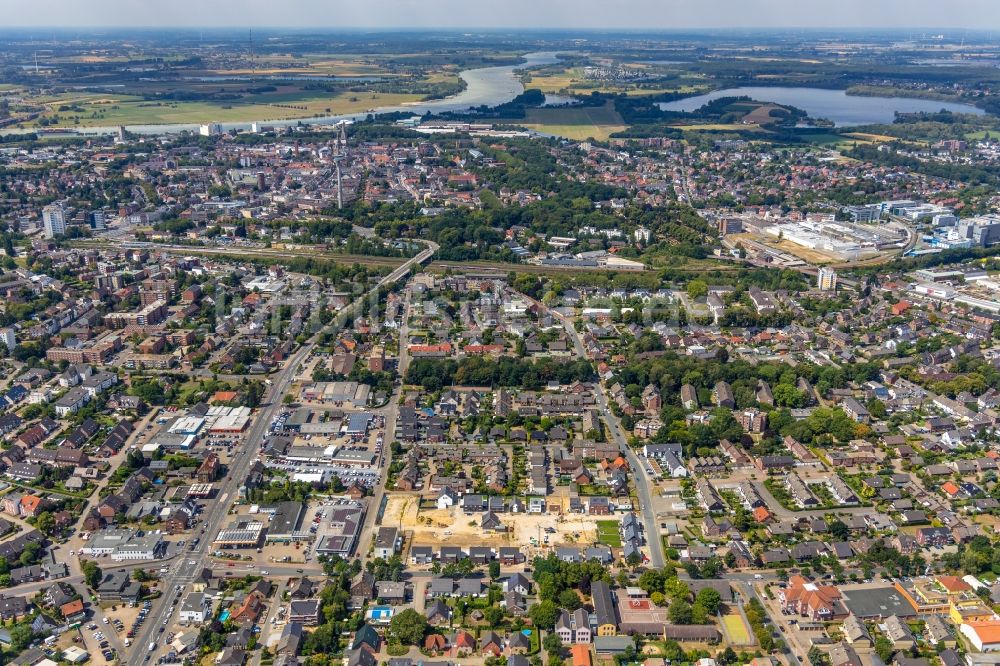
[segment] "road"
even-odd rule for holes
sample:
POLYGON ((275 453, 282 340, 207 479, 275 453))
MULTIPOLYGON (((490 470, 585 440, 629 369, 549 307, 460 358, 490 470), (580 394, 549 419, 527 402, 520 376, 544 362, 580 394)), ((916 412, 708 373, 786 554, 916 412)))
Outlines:
POLYGON ((397 370, 399 380, 385 409, 384 445, 382 450, 384 458, 381 468, 381 477, 374 490, 358 540, 359 554, 365 561, 371 551, 367 546, 372 542, 376 528, 376 520, 386 491, 385 484, 389 467, 392 461, 392 449, 391 444, 395 439, 394 435, 398 418, 399 400, 405 374, 409 364, 408 345, 408 320, 410 312, 410 289, 405 289, 401 325, 399 331, 399 348, 397 370))
MULTIPOLYGON (((619 420, 610 410, 604 386, 599 382, 597 386, 596 398, 600 414, 619 449, 626 457, 630 466, 640 505, 637 512, 642 522, 652 565, 658 568, 665 566, 666 561, 662 541, 656 519, 651 490, 651 481, 645 471, 645 466, 629 445, 619 420)), ((579 358, 588 358, 581 336, 576 330, 571 319, 549 308, 541 302, 521 294, 521 298, 526 298, 545 310, 559 321, 572 341, 576 352, 579 358)))
POLYGON ((428 248, 393 271, 343 309, 331 324, 316 334, 291 357, 282 370, 270 377, 271 384, 266 391, 262 401, 263 406, 256 415, 241 445, 230 461, 227 475, 217 490, 217 500, 208 503, 202 518, 201 534, 191 535, 200 539, 194 550, 181 554, 163 578, 165 582, 164 595, 155 605, 142 629, 137 633, 128 663, 137 666, 149 661, 157 653, 148 651, 149 642, 157 641, 159 649, 160 630, 168 623, 174 609, 173 602, 184 593, 184 586, 195 578, 209 560, 212 541, 229 516, 229 508, 236 497, 239 486, 258 454, 260 442, 264 439, 270 423, 282 408, 281 399, 295 377, 302 362, 309 356, 324 333, 340 330, 348 319, 359 311, 370 298, 376 295, 381 288, 389 285, 407 275, 411 267, 422 263, 431 257, 437 249, 437 244, 427 242, 428 248), (171 584, 181 586, 180 591, 170 588, 171 584))

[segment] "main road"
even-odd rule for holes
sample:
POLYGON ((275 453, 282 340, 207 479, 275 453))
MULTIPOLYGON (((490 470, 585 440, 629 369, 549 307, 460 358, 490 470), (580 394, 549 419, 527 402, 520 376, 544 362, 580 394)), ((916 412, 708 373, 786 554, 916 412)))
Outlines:
POLYGON ((406 262, 355 299, 326 327, 312 336, 289 360, 281 371, 271 376, 271 384, 265 393, 260 411, 256 414, 243 442, 230 461, 225 479, 217 490, 217 500, 208 503, 203 515, 201 533, 191 537, 200 539, 194 550, 180 554, 168 574, 164 576, 164 594, 148 617, 143 628, 137 633, 128 663, 137 666, 150 661, 157 649, 149 650, 149 644, 156 642, 156 648, 160 647, 159 641, 184 590, 184 586, 195 578, 209 560, 212 541, 229 516, 229 507, 235 498, 239 486, 255 459, 271 422, 282 407, 281 399, 296 375, 303 361, 308 358, 323 333, 341 331, 350 316, 357 314, 371 297, 377 298, 379 290, 394 283, 407 275, 412 267, 428 260, 438 248, 436 244, 424 240, 428 248, 406 262))

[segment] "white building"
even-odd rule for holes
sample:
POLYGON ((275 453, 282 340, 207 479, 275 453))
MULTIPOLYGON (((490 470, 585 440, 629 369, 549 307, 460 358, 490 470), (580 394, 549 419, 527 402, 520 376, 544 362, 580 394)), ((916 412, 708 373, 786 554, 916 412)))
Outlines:
POLYGON ((119 545, 110 555, 110 559, 114 561, 125 561, 148 560, 156 559, 158 551, 161 549, 163 542, 161 535, 157 533, 151 533, 141 537, 135 537, 127 542, 119 545))
POLYGON ((60 418, 64 418, 69 415, 81 409, 90 401, 91 397, 87 391, 81 387, 74 387, 68 391, 56 401, 55 406, 56 415, 60 418))
POLYGON ((218 123, 208 123, 200 126, 199 132, 201 136, 216 136, 222 134, 223 130, 222 125, 218 123))
POLYGON ((390 558, 400 550, 402 543, 402 539, 396 527, 380 527, 376 534, 374 546, 374 556, 386 560, 390 558))
POLYGON ((208 597, 204 593, 198 592, 192 592, 185 597, 182 603, 179 616, 181 622, 194 623, 204 623, 211 615, 211 603, 208 597))
POLYGON ((52 238, 59 235, 64 235, 66 232, 65 211, 61 205, 56 204, 43 207, 43 217, 44 233, 46 238, 52 238))
POLYGON ((136 531, 126 528, 106 528, 92 534, 90 538, 87 542, 80 550, 81 554, 97 556, 108 555, 112 553, 122 544, 126 543, 134 537, 136 531))
POLYGON ((995 652, 1000 651, 1000 621, 996 620, 983 621, 966 623, 960 624, 960 631, 979 652, 995 652))
POLYGON ((0 331, 0 344, 4 344, 9 350, 13 350, 16 345, 16 338, 14 328, 2 328, 0 331))

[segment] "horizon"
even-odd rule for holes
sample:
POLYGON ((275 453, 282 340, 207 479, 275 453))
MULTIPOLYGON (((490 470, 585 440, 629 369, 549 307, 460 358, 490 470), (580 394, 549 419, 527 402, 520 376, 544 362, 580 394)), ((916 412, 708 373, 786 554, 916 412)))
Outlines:
MULTIPOLYGON (((20 25, 0 27, 0 34, 31 31, 88 32, 92 33, 128 30, 161 31, 229 31, 258 30, 262 32, 280 32, 346 34, 362 33, 367 34, 421 33, 534 34, 581 34, 610 35, 625 34, 648 35, 740 33, 820 33, 835 32, 893 34, 918 32, 939 34, 960 32, 964 35, 988 35, 1000 31, 1000 23, 995 27, 929 26, 830 25, 826 26, 792 25, 771 27, 759 26, 697 26, 652 28, 633 26, 604 27, 562 27, 494 26, 379 26, 375 25, 337 26, 234 24, 218 24, 192 25, 175 24, 156 25, 152 24, 88 25, 20 25)), ((924 34, 913 38, 930 39, 932 35, 924 34)))
POLYGON ((958 0, 946 6, 932 0, 883 0, 874 4, 865 0, 843 0, 836 7, 786 0, 619 0, 609 3, 592 0, 508 0, 501 13, 483 4, 452 0, 372 0, 362 5, 335 0, 298 0, 279 12, 269 0, 218 0, 208 4, 191 0, 179 0, 153 8, 126 0, 40 0, 29 5, 0 0, 8 28, 45 29, 98 29, 152 27, 177 28, 231 28, 403 30, 450 29, 455 30, 479 30, 488 25, 490 30, 635 30, 646 31, 708 29, 873 29, 984 30, 1000 27, 1000 7, 989 0, 958 0), (900 25, 901 17, 914 27, 900 25), (276 17, 285 25, 275 26, 276 17))

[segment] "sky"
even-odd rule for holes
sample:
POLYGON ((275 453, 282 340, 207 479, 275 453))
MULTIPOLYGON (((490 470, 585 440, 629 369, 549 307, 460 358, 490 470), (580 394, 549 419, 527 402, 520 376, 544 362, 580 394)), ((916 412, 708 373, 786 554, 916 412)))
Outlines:
POLYGON ((186 27, 259 27, 400 28, 547 28, 592 29, 640 28, 644 29, 836 27, 855 28, 1000 28, 1000 0, 165 0, 0 0, 0 23, 8 27, 117 27, 121 26, 186 27))

